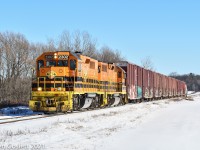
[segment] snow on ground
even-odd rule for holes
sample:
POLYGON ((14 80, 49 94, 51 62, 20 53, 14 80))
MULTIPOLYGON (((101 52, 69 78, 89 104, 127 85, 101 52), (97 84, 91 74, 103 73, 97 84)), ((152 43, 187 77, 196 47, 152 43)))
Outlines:
POLYGON ((196 97, 200 97, 200 92, 194 92, 190 94, 188 94, 188 96, 192 96, 193 98, 196 97))
POLYGON ((187 94, 189 95, 195 93, 195 91, 188 91, 187 94))
POLYGON ((181 100, 182 101, 164 100, 135 104, 130 104, 118 107, 69 114, 63 116, 59 116, 28 121, 18 122, 4 125, 0 125, 0 149, 43 149, 58 149, 62 150, 66 149, 94 150, 102 150, 100 149, 111 150, 115 149, 118 150, 124 149, 145 150, 164 150, 175 150, 179 149, 184 150, 197 150, 200 146, 200 129, 198 128, 200 124, 200 97, 196 95, 195 100, 191 101, 181 100))
POLYGON ((109 141, 113 141, 109 145, 104 148, 105 150, 118 149, 123 149, 125 144, 126 150, 133 150, 131 149, 138 150, 198 150, 200 147, 200 127, 199 129, 200 121, 200 103, 199 99, 192 102, 181 102, 180 104, 170 105, 166 110, 162 110, 158 113, 154 112, 148 122, 141 124, 138 128, 134 129, 127 129, 123 131, 118 133, 114 136, 109 138, 109 141))

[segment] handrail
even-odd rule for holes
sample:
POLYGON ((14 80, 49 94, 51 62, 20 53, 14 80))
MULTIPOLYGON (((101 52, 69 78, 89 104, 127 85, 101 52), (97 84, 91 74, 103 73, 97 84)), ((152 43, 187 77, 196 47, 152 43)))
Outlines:
POLYGON ((37 80, 38 78, 37 86, 39 89, 40 85, 39 87, 40 81, 40 79, 44 79, 44 91, 46 91, 46 85, 45 80, 46 82, 46 77, 38 77, 37 80))

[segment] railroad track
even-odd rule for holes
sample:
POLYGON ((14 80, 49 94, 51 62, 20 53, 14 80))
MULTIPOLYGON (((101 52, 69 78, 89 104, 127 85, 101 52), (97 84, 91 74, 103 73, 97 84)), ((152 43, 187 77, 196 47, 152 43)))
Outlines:
MULTIPOLYGON (((99 108, 86 110, 85 108, 85 110, 73 111, 73 113, 61 113, 51 114, 45 115, 47 114, 41 115, 37 114, 37 115, 24 116, 20 116, 9 118, 4 118, 0 119, 0 125, 2 124, 6 124, 18 122, 24 121, 33 120, 44 118, 46 118, 58 116, 77 113, 92 111, 100 109, 106 109, 111 107, 106 107, 104 108, 99 108)), ((124 105, 118 105, 120 106, 116 106, 119 107, 124 105)))
POLYGON ((34 120, 42 118, 55 117, 53 116, 66 115, 64 114, 55 114, 51 115, 37 115, 23 116, 16 117, 10 118, 4 118, 0 119, 0 124, 5 124, 17 122, 25 121, 30 120, 34 120))
POLYGON ((4 120, 8 120, 12 119, 21 118, 25 116, 16 116, 18 117, 14 117, 4 118, 0 118, 0 121, 4 120))
POLYGON ((18 116, 10 117, 4 118, 0 118, 0 121, 9 120, 11 120, 21 118, 33 116, 37 116, 41 114, 32 114, 34 115, 30 115, 18 116))

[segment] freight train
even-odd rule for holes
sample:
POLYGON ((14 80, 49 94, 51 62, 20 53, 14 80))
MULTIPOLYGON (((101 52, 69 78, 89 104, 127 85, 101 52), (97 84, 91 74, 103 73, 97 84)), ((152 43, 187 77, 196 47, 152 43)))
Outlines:
POLYGON ((36 61, 36 77, 32 82, 32 90, 31 99, 29 102, 29 107, 34 111, 47 112, 45 113, 56 112, 70 112, 85 109, 92 109, 112 106, 123 105, 130 102, 167 98, 175 97, 186 96, 187 92, 187 85, 183 82, 143 68, 134 64, 124 61, 116 63, 108 63, 99 61, 87 56, 82 55, 80 52, 60 51, 56 52, 46 52, 39 56, 36 61))

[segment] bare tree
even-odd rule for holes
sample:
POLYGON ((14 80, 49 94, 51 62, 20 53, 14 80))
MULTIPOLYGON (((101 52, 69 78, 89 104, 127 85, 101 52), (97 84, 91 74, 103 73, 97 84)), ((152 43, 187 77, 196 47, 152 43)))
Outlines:
POLYGON ((109 62, 113 63, 121 61, 125 59, 125 58, 121 56, 120 52, 116 50, 116 51, 113 50, 107 46, 105 46, 101 48, 99 56, 100 54, 100 57, 99 57, 101 61, 105 62, 109 62))
POLYGON ((76 31, 74 34, 73 39, 73 51, 82 51, 81 48, 81 35, 80 31, 76 31))
POLYGON ((57 48, 55 40, 52 38, 48 38, 47 41, 46 47, 47 51, 57 51, 57 49, 56 46, 57 48))
POLYGON ((64 31, 60 36, 58 42, 58 50, 63 51, 72 51, 73 50, 72 45, 72 41, 70 33, 68 31, 64 31))
POLYGON ((176 72, 172 72, 168 75, 171 77, 175 77, 180 75, 176 72))
POLYGON ((58 48, 56 48, 60 51, 79 51, 83 53, 83 54, 91 57, 96 58, 97 51, 96 46, 96 40, 92 39, 91 35, 87 32, 83 32, 77 31, 71 34, 69 32, 65 31, 59 36, 58 43, 58 48))
POLYGON ((154 65, 150 57, 151 56, 147 56, 147 57, 141 60, 141 64, 143 68, 153 71, 155 71, 154 65))
POLYGON ((8 104, 11 103, 17 103, 18 100, 26 100, 27 103, 28 97, 27 93, 29 93, 30 87, 30 80, 24 80, 29 78, 28 76, 30 68, 29 69, 29 64, 28 64, 30 56, 29 49, 29 43, 26 39, 22 34, 9 32, 4 32, 6 33, 0 33, 0 40, 1 60, 1 79, 0 94, 0 98, 1 102, 8 104))
POLYGON ((92 38, 90 34, 87 32, 83 32, 82 35, 82 47, 81 45, 82 52, 83 54, 91 57, 96 59, 97 57, 98 52, 96 51, 98 51, 96 47, 97 40, 92 38))

